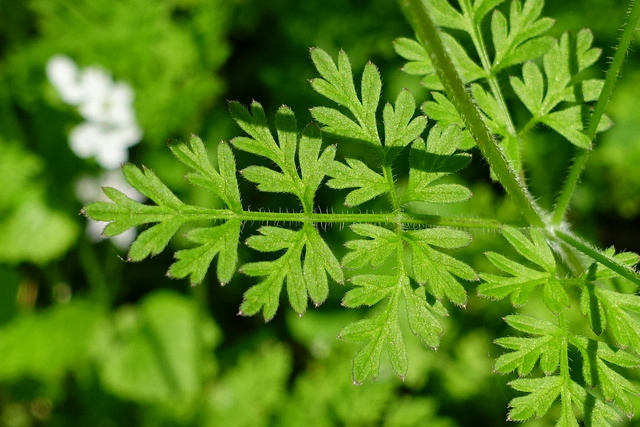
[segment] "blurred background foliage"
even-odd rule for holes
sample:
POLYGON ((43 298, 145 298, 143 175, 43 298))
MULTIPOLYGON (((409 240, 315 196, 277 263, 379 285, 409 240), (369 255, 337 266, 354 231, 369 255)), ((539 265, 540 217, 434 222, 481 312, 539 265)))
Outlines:
MULTIPOLYGON (((46 425, 139 426, 334 426, 468 426, 505 424, 506 405, 512 396, 506 378, 492 374, 492 362, 499 352, 491 340, 509 334, 500 318, 512 310, 509 306, 472 297, 466 310, 452 310, 440 350, 433 352, 414 342, 410 350, 411 369, 404 383, 384 368, 376 382, 355 387, 350 382, 350 358, 355 348, 335 339, 341 327, 366 312, 346 311, 338 305, 345 289, 335 285, 326 304, 300 318, 283 308, 271 323, 235 315, 243 293, 253 282, 239 274, 223 289, 212 279, 195 288, 164 276, 171 259, 170 251, 138 264, 124 263, 125 249, 109 241, 95 242, 87 233, 77 188, 81 180, 98 179, 103 170, 95 160, 78 158, 68 146, 69 131, 81 121, 77 111, 62 102, 44 73, 48 59, 57 54, 69 55, 80 67, 98 65, 134 89, 136 117, 145 137, 129 153, 131 161, 151 167, 186 201, 213 206, 207 194, 184 183, 182 171, 166 149, 165 140, 199 134, 214 152, 217 142, 239 134, 226 112, 226 100, 260 101, 271 114, 282 103, 296 110, 300 126, 311 118, 307 110, 319 101, 305 81, 314 76, 307 49, 316 45, 333 54, 344 48, 358 71, 369 59, 379 66, 385 81, 384 96, 388 99, 407 86, 423 101, 428 95, 413 78, 401 73, 402 60, 393 53, 393 39, 411 34, 394 1, 384 0, 231 0, 0 0, 0 424, 13 427, 46 425)), ((616 126, 601 136, 571 213, 581 233, 601 245, 639 251, 640 201, 640 59, 632 52, 609 112, 616 126)), ((557 19, 554 34, 590 27, 604 53, 596 71, 604 73, 627 6, 622 0, 576 0, 547 4, 544 13, 557 19)), ((526 167, 537 198, 551 207, 572 149, 540 133, 528 143, 526 167)), ((477 159, 463 176, 476 194, 470 202, 436 210, 442 213, 518 219, 509 203, 502 201, 501 192, 487 177, 486 165, 477 159)), ((494 233, 480 232, 461 255, 480 270, 486 265, 482 252, 502 245, 494 233)), ((286 210, 297 208, 276 203, 245 184, 244 206, 286 210)), ((334 227, 325 230, 338 253, 350 230, 334 227)), ((318 199, 323 209, 342 209, 341 202, 327 192, 318 199)), ((240 255, 244 262, 256 256, 243 248, 240 255)), ((237 155, 240 167, 256 160, 237 155)), ((175 250, 186 243, 179 239, 170 246, 175 250)), ((256 226, 248 223, 243 240, 256 226)), ((527 425, 546 425, 545 419, 527 425)))

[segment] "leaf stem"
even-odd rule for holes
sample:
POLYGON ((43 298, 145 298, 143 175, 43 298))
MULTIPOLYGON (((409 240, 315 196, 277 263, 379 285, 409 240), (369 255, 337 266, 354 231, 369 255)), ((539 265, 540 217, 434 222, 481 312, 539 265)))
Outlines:
POLYGON ((418 38, 426 48, 439 79, 445 88, 449 96, 478 145, 484 157, 491 167, 500 182, 519 208, 522 214, 532 226, 544 227, 545 223, 541 210, 535 203, 527 188, 519 178, 502 151, 495 141, 474 104, 450 58, 444 47, 442 40, 434 23, 421 0, 399 0, 402 8, 415 31, 418 38))
POLYGON ((555 235, 562 241, 617 273, 640 287, 640 275, 635 271, 625 265, 620 263, 612 257, 608 256, 587 242, 569 232, 559 230, 555 230, 555 235))
MULTIPOLYGON (((221 221, 233 219, 238 219, 242 221, 267 222, 284 222, 324 224, 333 223, 377 223, 436 226, 478 229, 500 229, 504 224, 497 220, 481 218, 453 217, 414 213, 399 212, 377 213, 325 213, 246 211, 236 212, 226 209, 209 209, 190 216, 186 221, 198 220, 221 221)), ((189 216, 180 212, 179 216, 189 216)))
MULTIPOLYGON (((463 3, 464 16, 468 19, 469 29, 469 33, 486 75, 486 79, 489 85, 491 91, 506 121, 506 128, 508 133, 513 137, 513 141, 502 141, 509 143, 517 142, 517 132, 496 76, 493 72, 493 68, 489 56, 479 25, 475 25, 471 4, 466 0, 463 3)), ((517 146, 516 149, 506 149, 505 154, 515 153, 517 157, 509 159, 514 165, 520 165, 520 150, 517 146)))
MULTIPOLYGON (((632 1, 628 19, 625 24, 624 29, 606 77, 602 91, 593 111, 586 133, 590 140, 594 141, 597 131, 598 126, 613 92, 613 89, 619 77, 621 68, 623 64, 630 44, 633 39, 637 24, 640 18, 640 1, 632 1)), ((566 214, 572 196, 589 157, 590 150, 580 150, 576 156, 570 169, 569 174, 560 194, 552 219, 554 225, 559 225, 563 220, 566 214)))

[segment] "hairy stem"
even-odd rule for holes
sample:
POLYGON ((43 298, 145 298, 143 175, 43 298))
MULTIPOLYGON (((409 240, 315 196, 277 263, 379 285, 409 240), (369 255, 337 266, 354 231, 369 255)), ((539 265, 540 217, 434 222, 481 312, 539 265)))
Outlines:
MULTIPOLYGON (((602 91, 593 111, 586 133, 590 140, 594 142, 598 126, 613 92, 613 89, 618 78, 630 44, 633 39, 637 24, 640 18, 640 1, 632 1, 631 8, 618 45, 605 81, 602 91)), ((565 216, 572 196, 589 157, 590 150, 580 150, 575 159, 570 169, 569 174, 558 199, 552 220, 555 225, 559 225, 563 220, 565 216)))
MULTIPOLYGON (((319 224, 342 223, 376 223, 439 226, 478 229, 500 229, 504 224, 497 220, 481 218, 453 217, 415 213, 401 212, 397 211, 385 213, 326 213, 247 211, 236 212, 226 209, 213 209, 201 208, 198 213, 181 212, 177 213, 187 221, 224 221, 234 219, 249 222, 257 222, 312 223, 319 224)), ((110 222, 111 219, 104 219, 110 222)))
POLYGON ((400 0, 400 4, 405 14, 412 25, 418 38, 425 47, 437 74, 446 91, 478 145, 484 157, 491 167, 500 182, 519 208, 523 215, 532 226, 544 227, 545 223, 541 209, 537 206, 524 183, 519 179, 516 173, 495 141, 474 104, 451 60, 443 45, 442 40, 434 23, 421 0, 400 0))
POLYGON ((559 230, 555 230, 555 234, 560 240, 605 266, 637 285, 640 286, 640 276, 637 272, 600 251, 587 242, 569 232, 559 230))
POLYGON ((521 167, 520 150, 517 144, 517 132, 496 76, 493 72, 492 66, 486 46, 479 26, 475 24, 471 5, 469 0, 465 0, 461 3, 465 17, 467 17, 469 26, 471 30, 469 33, 486 75, 486 79, 492 93, 506 121, 505 125, 508 133, 513 137, 510 141, 503 140, 503 144, 516 144, 516 147, 505 147, 505 155, 515 154, 515 158, 508 158, 519 172, 521 167))

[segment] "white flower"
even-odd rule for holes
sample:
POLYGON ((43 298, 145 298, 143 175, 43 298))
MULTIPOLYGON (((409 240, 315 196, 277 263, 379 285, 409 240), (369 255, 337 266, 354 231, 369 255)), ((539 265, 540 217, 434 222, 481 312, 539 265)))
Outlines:
POLYGON ((140 139, 142 134, 139 128, 135 125, 131 125, 124 127, 115 127, 100 123, 92 122, 84 122, 74 128, 71 132, 69 138, 70 147, 78 157, 85 158, 95 156, 98 163, 104 168, 109 170, 119 168, 128 158, 128 147, 136 144, 140 139))
MULTIPOLYGON (((98 179, 87 176, 81 177, 76 183, 75 189, 77 198, 85 203, 95 201, 109 201, 101 190, 102 187, 111 187, 117 189, 133 200, 143 202, 145 197, 129 185, 124 179, 122 174, 118 171, 105 171, 98 179)), ((131 228, 122 233, 109 239, 114 243, 114 245, 121 249, 126 249, 133 241, 137 234, 135 228, 131 228)), ((99 241, 103 239, 102 232, 108 222, 96 221, 89 219, 87 226, 87 234, 92 241, 99 241)))
POLYGON ((82 86, 78 83, 78 77, 79 71, 75 63, 69 57, 62 55, 56 55, 49 60, 46 65, 46 73, 49 80, 55 88, 63 101, 71 105, 78 105, 83 101, 84 93, 82 86))
POLYGON ((130 86, 122 82, 113 82, 109 74, 101 68, 93 66, 80 71, 71 59, 63 55, 56 55, 49 60, 46 67, 47 76, 63 101, 78 108, 79 112, 86 121, 75 127, 70 134, 70 147, 78 157, 86 158, 95 156, 98 163, 105 169, 115 169, 128 159, 128 148, 136 144, 142 137, 142 131, 137 125, 133 105, 134 94, 130 86))

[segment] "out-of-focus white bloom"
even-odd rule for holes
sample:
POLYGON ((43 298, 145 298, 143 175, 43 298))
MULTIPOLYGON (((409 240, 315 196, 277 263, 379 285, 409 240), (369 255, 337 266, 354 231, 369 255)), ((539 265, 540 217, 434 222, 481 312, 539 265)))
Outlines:
POLYGON ((84 122, 74 128, 71 132, 69 138, 70 147, 78 157, 85 158, 95 156, 98 163, 105 169, 116 169, 128 159, 128 148, 138 142, 141 137, 141 132, 137 127, 133 126, 115 127, 95 122, 84 122))
MULTIPOLYGON (((99 178, 85 176, 76 182, 76 194, 79 200, 86 202, 100 200, 107 200, 101 190, 104 186, 116 188, 134 200, 142 201, 146 198, 132 188, 124 179, 120 171, 113 171, 128 159, 128 149, 140 141, 142 133, 136 122, 133 106, 134 95, 130 86, 122 82, 113 82, 111 77, 105 70, 94 66, 80 70, 68 56, 56 55, 49 60, 46 66, 47 77, 64 102, 77 108, 84 121, 72 129, 69 136, 70 147, 77 156, 83 158, 95 157, 97 162, 106 170, 99 178)), ((129 246, 136 236, 136 229, 130 229, 110 239, 116 246, 124 249, 129 246)), ((87 228, 87 232, 92 241, 102 240, 102 230, 107 223, 89 220, 87 228)))
POLYGON ((82 102, 84 95, 83 89, 78 80, 79 76, 79 71, 75 63, 69 57, 62 55, 57 55, 49 59, 46 65, 46 73, 49 80, 56 89, 63 101, 71 105, 78 105, 82 102))
MULTIPOLYGON (((86 176, 82 177, 76 183, 75 190, 77 198, 85 203, 96 201, 109 201, 102 191, 102 187, 111 187, 120 191, 130 198, 137 201, 144 201, 145 197, 129 185, 125 180, 121 172, 117 171, 105 171, 97 178, 86 176)), ((113 243, 121 249, 125 249, 132 243, 136 236, 136 230, 132 228, 127 230, 123 233, 110 238, 113 243)), ((106 222, 96 221, 89 219, 87 230, 88 235, 92 241, 98 241, 103 239, 102 231, 107 224, 106 222)))
POLYGON ((71 59, 63 55, 56 55, 47 62, 46 71, 49 80, 56 89, 63 101, 77 107, 85 122, 75 127, 70 134, 70 147, 77 156, 84 158, 95 156, 98 163, 105 169, 115 169, 128 159, 128 148, 139 142, 142 137, 142 130, 137 126, 133 105, 134 94, 130 86, 122 82, 113 82, 109 74, 101 68, 93 66, 80 71, 71 59))

